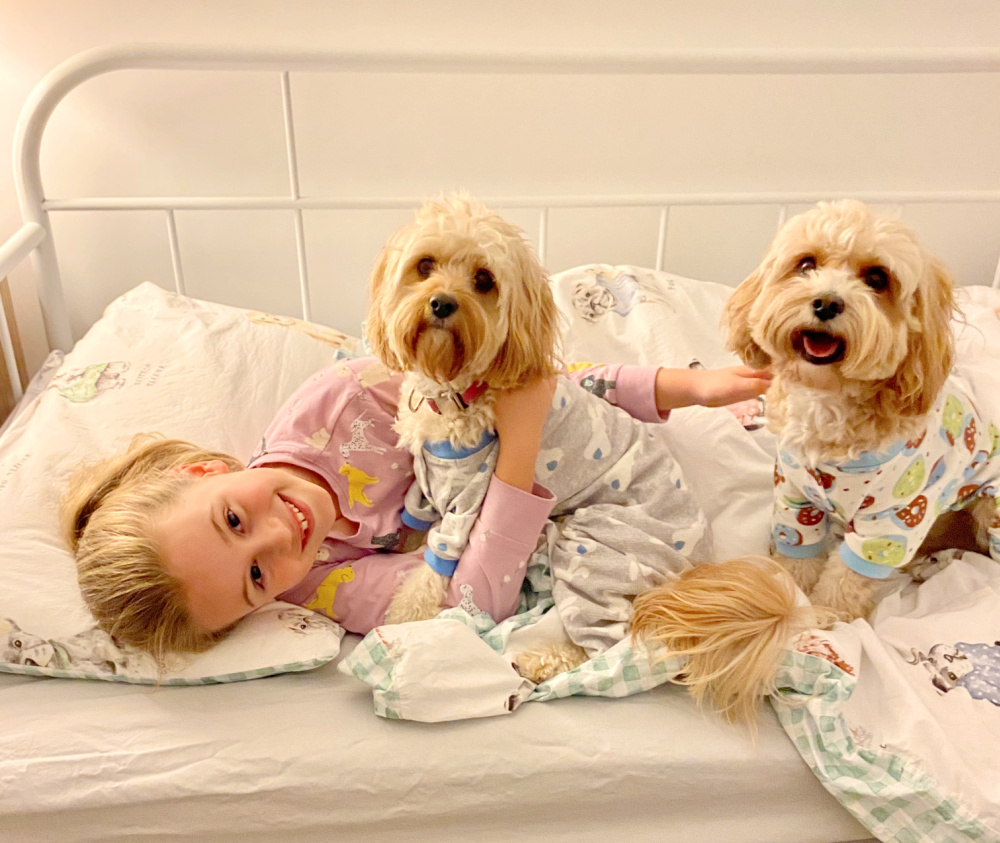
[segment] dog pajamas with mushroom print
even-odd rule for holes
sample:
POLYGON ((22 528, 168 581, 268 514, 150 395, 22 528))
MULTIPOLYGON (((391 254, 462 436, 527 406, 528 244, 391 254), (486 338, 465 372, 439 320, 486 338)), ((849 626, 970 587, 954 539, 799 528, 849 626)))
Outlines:
MULTIPOLYGON (((590 372, 577 383, 563 376, 557 383, 536 467, 536 478, 558 498, 551 515, 557 529, 548 533, 546 551, 553 584, 553 597, 570 639, 593 656, 626 637, 633 597, 685 571, 695 561, 708 561, 711 551, 707 520, 696 503, 670 453, 662 426, 638 420, 612 404, 619 374, 616 366, 590 372)), ((426 561, 445 575, 454 569, 496 461, 497 443, 489 434, 475 450, 455 451, 446 443, 427 443, 414 459, 417 481, 408 493, 404 522, 415 527, 429 527, 426 561)), ((640 418, 661 421, 654 408, 640 418)))
MULTIPOLYGON (((996 500, 1000 482, 1000 433, 995 423, 982 418, 967 394, 954 379, 949 379, 928 417, 925 432, 913 441, 899 442, 880 452, 863 452, 854 460, 831 464, 810 465, 799 455, 780 450, 775 473, 776 493, 772 536, 776 549, 786 557, 805 558, 817 555, 823 548, 831 518, 847 526, 838 552, 845 565, 865 576, 881 580, 912 560, 937 517, 946 511, 966 507, 978 496, 996 500)), ((994 517, 989 533, 991 555, 1000 561, 1000 517, 994 517)))

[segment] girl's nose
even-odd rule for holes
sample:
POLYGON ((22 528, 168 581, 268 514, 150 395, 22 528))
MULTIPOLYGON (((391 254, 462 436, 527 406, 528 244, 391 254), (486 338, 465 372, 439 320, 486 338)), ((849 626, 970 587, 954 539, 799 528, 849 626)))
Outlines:
POLYGON ((258 553, 267 553, 271 554, 287 552, 294 547, 294 538, 290 526, 278 515, 271 514, 258 520, 253 532, 258 553))

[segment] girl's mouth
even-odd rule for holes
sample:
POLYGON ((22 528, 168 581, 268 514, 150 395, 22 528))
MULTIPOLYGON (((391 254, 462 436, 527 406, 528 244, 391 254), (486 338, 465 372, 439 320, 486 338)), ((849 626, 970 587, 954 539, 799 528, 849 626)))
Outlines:
POLYGON ((294 502, 287 498, 279 496, 291 514, 295 525, 298 530, 301 542, 301 550, 304 551, 312 531, 312 514, 308 506, 304 504, 294 502))

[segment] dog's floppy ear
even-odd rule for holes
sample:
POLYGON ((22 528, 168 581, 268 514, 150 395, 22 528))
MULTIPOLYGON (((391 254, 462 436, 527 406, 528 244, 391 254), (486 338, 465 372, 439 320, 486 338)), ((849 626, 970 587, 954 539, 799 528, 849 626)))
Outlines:
POLYGON ((495 388, 508 389, 521 385, 528 380, 557 373, 559 369, 559 313, 554 301, 548 276, 526 242, 524 252, 518 259, 519 287, 508 292, 508 328, 506 340, 484 378, 495 388))
POLYGON ((734 290, 727 302, 722 314, 722 326, 727 335, 726 345, 729 350, 735 352, 747 365, 760 370, 770 365, 771 359, 752 338, 749 317, 752 306, 761 292, 768 265, 766 260, 734 290))
POLYGON ((953 295, 954 281, 945 265, 935 257, 928 255, 925 260, 925 276, 914 294, 913 315, 919 323, 919 329, 910 331, 906 358, 900 366, 890 384, 899 401, 898 412, 903 415, 923 415, 931 409, 952 368, 954 352, 951 323, 955 308, 953 295))
POLYGON ((382 302, 383 296, 388 294, 386 280, 390 267, 393 245, 391 240, 380 252, 376 259, 369 278, 369 292, 370 302, 368 315, 364 324, 365 335, 372 354, 391 370, 402 371, 402 365, 389 346, 389 332, 384 319, 382 302))

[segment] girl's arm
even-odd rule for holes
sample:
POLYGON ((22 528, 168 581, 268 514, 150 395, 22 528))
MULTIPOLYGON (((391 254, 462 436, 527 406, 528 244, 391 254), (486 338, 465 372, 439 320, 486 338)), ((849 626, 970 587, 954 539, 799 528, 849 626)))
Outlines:
POLYGON ((460 559, 446 597, 446 605, 476 608, 489 614, 497 622, 513 614, 517 609, 528 560, 536 547, 538 539, 556 501, 549 491, 534 481, 535 464, 541 445, 542 433, 555 389, 555 378, 540 379, 519 389, 506 392, 499 397, 495 409, 499 449, 496 468, 478 517, 470 533, 469 542, 460 559))
POLYGON ((668 415, 671 409, 698 404, 709 407, 722 407, 755 398, 765 393, 770 385, 772 376, 769 371, 752 369, 746 366, 736 366, 720 369, 674 369, 660 368, 656 375, 656 401, 661 417, 668 415))
POLYGON ((568 376, 582 387, 626 411, 636 419, 647 422, 658 422, 668 418, 671 409, 698 404, 711 407, 721 407, 756 397, 766 392, 770 384, 771 373, 740 366, 712 370, 700 369, 674 369, 651 366, 609 364, 574 367, 568 376))

